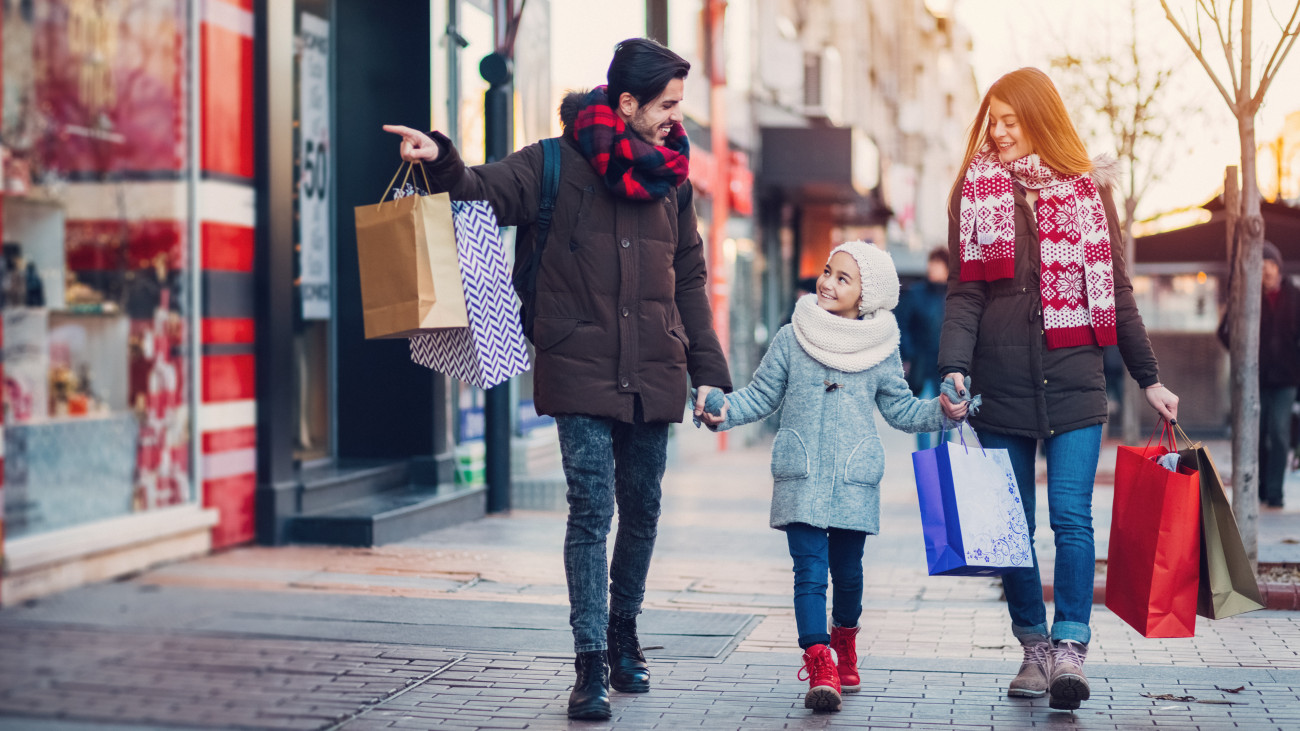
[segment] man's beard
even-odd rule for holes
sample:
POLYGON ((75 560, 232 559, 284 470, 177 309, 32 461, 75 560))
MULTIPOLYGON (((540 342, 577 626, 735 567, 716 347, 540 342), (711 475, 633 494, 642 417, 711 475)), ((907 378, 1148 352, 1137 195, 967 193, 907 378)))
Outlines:
POLYGON ((634 133, 648 143, 657 146, 662 146, 663 142, 659 140, 658 133, 659 129, 658 125, 650 125, 645 121, 645 116, 642 112, 638 111, 632 117, 628 125, 634 133))

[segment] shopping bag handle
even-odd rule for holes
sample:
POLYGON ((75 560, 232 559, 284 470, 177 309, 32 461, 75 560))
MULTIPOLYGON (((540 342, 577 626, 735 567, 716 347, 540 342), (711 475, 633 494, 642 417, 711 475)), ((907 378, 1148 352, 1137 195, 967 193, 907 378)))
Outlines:
POLYGON ((1189 447, 1193 446, 1193 441, 1186 433, 1183 429, 1181 425, 1175 422, 1173 426, 1179 435, 1181 435, 1184 440, 1189 447))
MULTIPOLYGON (((1158 446, 1162 446, 1167 436, 1174 451, 1178 451, 1175 432, 1175 427, 1181 432, 1181 426, 1171 425, 1169 421, 1162 416, 1149 436, 1148 441, 1145 448, 1149 449, 1152 441, 1156 435, 1156 430, 1160 428, 1160 437, 1156 444, 1158 446)), ((1184 432, 1183 436, 1190 444, 1190 440, 1184 432)))
MULTIPOLYGON (((394 184, 404 168, 407 172, 402 181, 404 187, 409 179, 412 171, 415 167, 415 163, 403 160, 384 192, 381 194, 380 205, 384 202, 391 192, 395 191, 394 184)), ((419 167, 426 184, 426 192, 430 192, 432 187, 429 183, 426 172, 422 164, 419 167)))
MULTIPOLYGON (((965 452, 969 455, 969 447, 966 442, 965 437, 965 429, 969 423, 965 420, 959 421, 948 420, 946 414, 941 416, 941 425, 944 431, 948 431, 948 425, 953 424, 958 432, 959 440, 965 452)), ((981 453, 985 453, 984 448, 981 443, 975 430, 971 426, 970 430, 974 444, 980 449, 981 453)))

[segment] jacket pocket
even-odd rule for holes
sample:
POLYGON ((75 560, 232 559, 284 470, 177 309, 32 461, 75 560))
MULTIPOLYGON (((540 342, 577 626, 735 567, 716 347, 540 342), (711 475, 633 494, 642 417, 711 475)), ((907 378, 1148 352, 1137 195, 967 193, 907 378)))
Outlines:
POLYGON ((569 336, 576 328, 580 321, 575 318, 539 317, 534 320, 534 343, 539 350, 549 350, 569 336))
MULTIPOLYGON (((583 189, 575 222, 573 228, 574 231, 582 230, 588 218, 594 196, 594 186, 588 185, 583 189)), ((579 247, 579 243, 573 235, 570 235, 569 242, 570 251, 576 251, 579 247)))
POLYGON ((884 470, 883 447, 875 435, 863 438, 852 451, 846 461, 844 481, 849 484, 869 486, 877 486, 882 478, 884 470))
POLYGON ((802 439, 796 431, 786 428, 778 429, 773 446, 772 464, 771 469, 774 480, 802 479, 808 477, 810 471, 808 452, 802 439))
POLYGON ((681 343, 686 352, 689 353, 690 346, 689 339, 685 333, 684 327, 682 324, 669 329, 669 333, 677 340, 681 343))

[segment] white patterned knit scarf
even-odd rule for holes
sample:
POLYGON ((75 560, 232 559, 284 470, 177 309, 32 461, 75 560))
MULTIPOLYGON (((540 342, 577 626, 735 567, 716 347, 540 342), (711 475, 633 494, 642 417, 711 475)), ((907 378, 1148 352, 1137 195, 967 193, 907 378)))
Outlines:
POLYGON ((893 312, 882 308, 867 314, 861 319, 851 319, 832 314, 817 305, 817 295, 811 294, 799 298, 792 316, 792 324, 797 341, 809 356, 826 366, 847 373, 863 371, 877 364, 895 352, 899 343, 899 329, 893 312))
POLYGON ((1005 165, 987 144, 973 159, 963 181, 959 223, 961 260, 960 279, 992 281, 1014 276, 1015 248, 1015 211, 1013 177, 1025 187, 1039 191, 1036 217, 1040 243, 1041 265, 1040 287, 1044 325, 1048 348, 1116 344, 1116 318, 1111 241, 1104 207, 1093 180, 1087 175, 1065 175, 1046 166, 1035 153, 1005 165))

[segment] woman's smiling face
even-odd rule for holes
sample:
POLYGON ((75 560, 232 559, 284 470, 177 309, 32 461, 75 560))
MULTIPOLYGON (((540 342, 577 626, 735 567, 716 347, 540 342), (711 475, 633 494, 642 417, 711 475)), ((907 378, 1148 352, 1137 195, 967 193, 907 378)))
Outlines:
POLYGON ((1002 163, 1008 163, 1033 153, 1033 149, 1014 110, 1005 102, 995 97, 989 97, 989 135, 995 145, 1002 163))

